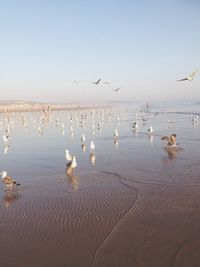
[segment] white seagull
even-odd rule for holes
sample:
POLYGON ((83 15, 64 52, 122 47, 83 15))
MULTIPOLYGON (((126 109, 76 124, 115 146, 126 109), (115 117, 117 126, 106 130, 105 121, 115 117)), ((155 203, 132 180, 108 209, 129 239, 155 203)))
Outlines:
POLYGON ((73 169, 77 167, 76 157, 74 156, 72 156, 72 160, 66 165, 67 167, 73 169))
POLYGON ((4 142, 4 143, 8 143, 9 139, 9 136, 7 135, 3 135, 2 138, 4 142))
POLYGON ((179 80, 177 80, 177 82, 180 81, 187 81, 185 80, 191 81, 195 78, 194 77, 196 74, 198 70, 197 68, 196 70, 191 73, 191 74, 184 78, 179 80))
POLYGON ((83 134, 81 138, 81 141, 84 142, 86 141, 85 134, 83 134))
POLYGON ((118 138, 119 136, 118 130, 116 129, 115 128, 114 134, 114 138, 118 138))
POLYGON ((95 146, 93 141, 91 141, 90 145, 90 149, 93 150, 95 149, 95 146))
POLYGON ((71 161, 72 160, 72 156, 69 154, 69 150, 65 150, 65 156, 66 160, 71 161))
POLYGON ((148 129, 148 133, 153 133, 153 127, 151 125, 148 129))

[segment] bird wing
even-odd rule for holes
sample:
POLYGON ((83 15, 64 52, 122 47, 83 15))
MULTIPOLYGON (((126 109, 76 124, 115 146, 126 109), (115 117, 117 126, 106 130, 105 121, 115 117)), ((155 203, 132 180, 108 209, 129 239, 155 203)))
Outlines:
POLYGON ((166 140, 169 141, 169 137, 168 136, 164 136, 160 139, 162 140, 166 140))
POLYGON ((13 177, 7 176, 3 179, 4 184, 9 185, 13 183, 14 182, 16 181, 12 178, 13 177))
POLYGON ((91 82, 94 84, 98 84, 101 80, 102 79, 99 79, 95 82, 91 82))
POLYGON ((169 141, 173 144, 177 143, 176 142, 176 137, 172 135, 170 135, 169 141))
POLYGON ((72 161, 71 161, 65 165, 68 166, 66 167, 70 168, 72 164, 72 161))
POLYGON ((96 84, 97 84, 102 80, 100 79, 98 80, 97 80, 96 84))
POLYGON ((188 78, 182 78, 184 79, 176 80, 177 82, 182 81, 188 80, 188 78))
POLYGON ((197 72, 199 70, 197 69, 191 73, 188 77, 191 78, 193 78, 197 72))
POLYGON ((70 154, 66 154, 66 159, 70 161, 72 160, 72 156, 70 154))

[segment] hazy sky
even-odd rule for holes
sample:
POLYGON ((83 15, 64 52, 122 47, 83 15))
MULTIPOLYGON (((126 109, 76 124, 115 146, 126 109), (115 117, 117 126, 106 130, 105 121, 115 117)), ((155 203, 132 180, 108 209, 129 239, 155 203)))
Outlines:
POLYGON ((176 79, 182 78, 200 66, 200 0, 143 0, 139 1, 129 0, 73 0, 69 1, 65 0, 36 0, 32 1, 18 0, 1 1, 0 8, 0 99, 15 99, 66 102, 76 101, 119 100, 142 100, 147 101, 181 99, 200 99, 200 69, 193 82, 176 82, 176 79), (111 83, 110 85, 95 85, 90 83, 100 78, 111 83), (117 94, 112 90, 121 86, 121 90, 117 94))

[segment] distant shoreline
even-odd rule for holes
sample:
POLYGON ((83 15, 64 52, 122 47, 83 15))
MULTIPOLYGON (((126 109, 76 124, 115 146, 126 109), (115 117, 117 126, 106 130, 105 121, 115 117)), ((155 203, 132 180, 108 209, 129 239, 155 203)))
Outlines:
POLYGON ((79 110, 83 109, 102 108, 107 108, 112 106, 110 105, 105 105, 107 104, 99 105, 91 105, 87 104, 83 105, 71 104, 61 104, 41 103, 21 103, 17 103, 13 102, 9 103, 5 101, 5 102, 0 103, 0 113, 9 112, 36 112, 40 111, 45 107, 46 109, 49 105, 51 111, 62 110, 79 110))

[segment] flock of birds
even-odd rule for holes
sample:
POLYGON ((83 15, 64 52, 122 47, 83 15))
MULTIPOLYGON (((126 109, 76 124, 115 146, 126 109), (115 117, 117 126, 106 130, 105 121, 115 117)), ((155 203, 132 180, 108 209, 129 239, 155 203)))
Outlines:
MULTIPOLYGON (((8 149, 11 137, 11 133, 15 125, 20 121, 24 127, 24 130, 27 131, 30 124, 33 127, 37 129, 40 136, 44 134, 44 126, 50 122, 54 122, 56 126, 60 126, 64 135, 65 124, 63 120, 60 121, 60 118, 55 116, 55 113, 53 112, 43 110, 39 115, 38 120, 31 118, 31 122, 28 122, 28 120, 24 114, 20 115, 20 119, 14 118, 9 114, 5 114, 4 121, 0 121, 0 127, 1 131, 5 126, 5 132, 6 134, 1 137, 4 143, 4 152, 6 155, 5 147, 8 149)), ((114 144, 118 145, 119 139, 119 128, 120 118, 117 112, 111 112, 110 109, 106 109, 98 111, 92 110, 81 111, 79 115, 77 116, 72 113, 69 113, 70 130, 72 134, 74 130, 74 121, 78 126, 84 129, 87 124, 87 122, 90 118, 92 123, 91 128, 91 135, 94 136, 96 129, 100 132, 105 122, 117 121, 117 126, 114 130, 113 134, 114 144), (94 116, 98 113, 99 121, 96 128, 95 121, 94 116)), ((74 171, 77 166, 77 161, 76 156, 70 154, 69 149, 65 149, 66 168, 66 172, 69 177, 73 175, 74 171)), ((169 151, 172 150, 177 149, 179 145, 177 142, 175 133, 168 136, 160 137, 166 144, 164 148, 169 151)), ((8 176, 6 171, 2 171, 1 174, 3 182, 7 189, 11 190, 15 186, 21 185, 10 176, 8 176)), ((90 159, 94 166, 95 158, 95 145, 94 140, 91 140, 89 145, 90 151, 90 159)), ((86 138, 85 134, 82 134, 80 139, 81 143, 81 147, 84 152, 86 149, 86 138)), ((139 121, 137 120, 132 123, 132 128, 133 132, 138 133, 139 131, 139 121)), ((155 131, 151 125, 147 130, 147 134, 152 137, 155 131)), ((199 119, 198 115, 191 117, 193 123, 198 123, 199 119)), ((145 124, 147 120, 143 113, 140 119, 142 123, 145 124)), ((122 118, 121 116, 121 120, 128 120, 128 114, 125 112, 122 118)), ((173 127, 176 122, 169 120, 168 122, 169 126, 173 127)), ((133 118, 138 119, 138 115, 139 114, 135 113, 133 118)), ((151 114, 156 117, 156 114, 151 114)))
MULTIPOLYGON (((98 85, 102 84, 106 85, 110 85, 111 83, 107 81, 102 81, 101 77, 100 79, 96 80, 98 81, 93 81, 92 84, 98 85)), ((113 91, 117 93, 121 88, 122 87, 117 87, 119 88, 112 89, 113 91)), ((72 81, 75 83, 78 83, 78 81, 76 80, 72 81)))
MULTIPOLYGON (((196 69, 189 75, 181 79, 175 81, 179 82, 186 81, 191 81, 193 80, 195 76, 198 71, 198 68, 196 69)), ((100 85, 101 83, 106 85, 110 85, 112 83, 105 81, 103 83, 101 78, 100 78, 96 81, 91 82, 96 85, 100 85)), ((116 88, 112 90, 116 93, 120 91, 119 90, 122 88, 120 87, 116 88)), ((74 83, 78 83, 78 81, 76 80, 74 80, 74 83)))
MULTIPOLYGON (((82 128, 82 132, 85 127, 91 127, 90 138, 92 139, 89 146, 90 148, 90 159, 93 166, 95 163, 95 146, 93 138, 96 131, 101 132, 103 125, 107 122, 111 122, 115 115, 111 108, 105 108, 78 110, 80 111, 72 111, 52 112, 46 108, 42 108, 39 114, 37 119, 33 116, 28 117, 24 114, 17 115, 15 118, 14 115, 6 112, 5 113, 0 121, 0 130, 6 131, 4 135, 2 135, 2 140, 4 144, 4 148, 3 150, 4 154, 7 154, 10 147, 11 143, 12 132, 15 126, 19 124, 23 126, 25 132, 29 132, 31 128, 35 128, 35 129, 39 136, 44 135, 45 131, 45 127, 50 123, 54 124, 57 128, 61 130, 62 135, 65 135, 65 132, 69 126, 68 132, 73 139, 76 126, 82 128), (95 126, 95 116, 97 116, 99 121, 95 126), (67 119, 67 122, 64 120, 67 119)), ((77 166, 76 156, 70 154, 68 149, 65 149, 65 154, 67 174, 69 176, 73 175, 73 171, 77 166)), ((16 186, 20 185, 10 176, 8 176, 6 171, 2 171, 1 174, 3 182, 7 189, 12 189, 14 185, 16 186)), ((81 140, 81 147, 83 152, 87 151, 86 150, 86 135, 82 133, 81 140)), ((114 131, 114 141, 117 146, 117 139, 119 135, 117 128, 114 131)), ((117 126, 119 126, 119 117, 117 117, 117 126)))
MULTIPOLYGON (((10 146, 10 134, 13 128, 16 123, 16 119, 13 119, 9 113, 6 113, 4 119, 5 133, 2 137, 4 144, 4 154, 7 154, 10 146)), ((35 128, 37 128, 39 135, 43 135, 44 131, 43 126, 51 120, 52 120, 52 113, 48 106, 48 110, 43 108, 38 118, 38 126, 36 120, 32 119, 32 123, 35 128)), ((69 176, 73 175, 74 170, 77 166, 76 156, 70 154, 68 149, 66 149, 65 154, 67 173, 69 176)), ((83 128, 85 127, 85 122, 91 115, 93 123, 92 124, 92 134, 94 135, 95 131, 94 118, 94 111, 90 112, 87 111, 87 113, 81 112, 80 120, 76 118, 77 125, 83 128)), ((174 132, 172 135, 166 136, 161 137, 161 140, 166 141, 165 149, 168 150, 176 149, 179 145, 176 140, 176 135, 174 132)), ((11 176, 8 176, 6 171, 2 171, 1 174, 3 182, 7 189, 11 189, 15 186, 21 185, 14 180, 11 176)), ((109 111, 107 114, 105 110, 101 112, 101 120, 98 124, 98 130, 100 131, 106 117, 111 121, 112 114, 109 111)), ((95 159, 95 145, 93 140, 91 140, 90 145, 90 160, 94 165, 95 159)), ((198 68, 188 76, 176 81, 192 81, 198 70, 198 68)), ((26 132, 28 129, 28 123, 26 117, 22 114, 20 119, 26 132)), ((86 139, 85 134, 82 134, 81 139, 81 145, 83 152, 87 148, 85 143, 86 139)), ((65 132, 65 126, 64 122, 59 123, 59 118, 55 119, 56 126, 61 126, 63 135, 65 132)), ((117 127, 114 131, 114 144, 118 144, 119 134, 117 127)), ((134 132, 139 132, 139 124, 137 120, 132 124, 132 128, 134 132)), ((73 126, 73 117, 74 116, 70 115, 70 119, 71 127, 70 125, 71 136, 73 136, 74 129, 73 126)), ((154 131, 153 126, 150 126, 147 131, 149 135, 153 135, 154 131)), ((200 117, 196 116, 191 118, 193 123, 198 123, 200 117)), ((100 84, 103 79, 99 79, 92 83, 96 85, 100 84)), ((170 119, 168 122, 171 126, 175 124, 170 119)), ((4 122, 0 121, 0 129, 4 128, 3 127, 3 123, 4 122)), ((120 89, 120 88, 120 87, 113 90, 117 93, 120 89)), ((117 117, 118 125, 119 127, 119 117, 117 117)), ((142 120, 144 122, 147 120, 143 117, 142 120)), ((104 82, 104 84, 111 84, 108 82, 104 82)), ((135 114, 135 118, 138 116, 135 114)))

